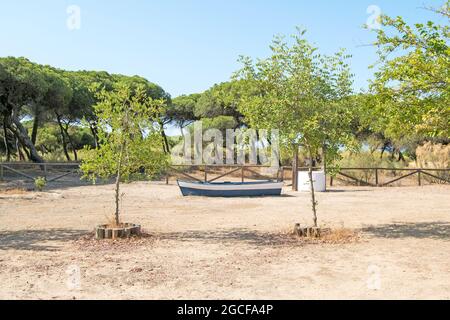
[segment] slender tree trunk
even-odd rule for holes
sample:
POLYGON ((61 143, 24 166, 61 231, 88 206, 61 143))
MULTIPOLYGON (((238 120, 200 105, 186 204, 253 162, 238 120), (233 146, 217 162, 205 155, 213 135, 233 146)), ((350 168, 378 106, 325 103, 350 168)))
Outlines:
POLYGON ((28 133, 26 129, 22 124, 16 115, 15 116, 14 112, 11 118, 13 124, 9 127, 19 141, 24 147, 28 148, 30 156, 29 157, 31 161, 39 163, 43 163, 44 162, 43 158, 39 155, 34 145, 30 139, 28 135, 28 133))
POLYGON ((386 144, 383 144, 382 151, 381 149, 380 159, 382 159, 385 151, 386 149, 386 144))
POLYGON ((19 144, 19 140, 16 136, 16 148, 18 153, 19 159, 19 161, 25 161, 25 157, 21 149, 20 142, 19 144))
POLYGON ((31 155, 30 153, 27 149, 26 146, 22 145, 21 146, 22 148, 27 157, 28 160, 33 160, 31 159, 31 155))
POLYGON ((74 160, 77 161, 78 161, 77 151, 76 150, 75 146, 73 142, 73 140, 68 131, 68 128, 69 124, 66 124, 66 125, 63 130, 67 137, 71 146, 72 146, 72 151, 74 155, 74 160))
POLYGON ((164 151, 166 154, 170 153, 170 148, 167 136, 166 137, 165 131, 161 123, 161 136, 163 137, 164 143, 163 148, 164 146, 164 151))
POLYGON ((180 128, 181 138, 183 142, 183 154, 185 157, 186 153, 186 144, 183 128, 184 128, 183 124, 180 124, 180 128))
POLYGON ((298 151, 299 147, 298 144, 294 144, 293 152, 292 171, 292 190, 294 191, 298 191, 298 164, 299 160, 298 155, 298 151))
POLYGON ((62 124, 60 115, 56 112, 55 113, 60 130, 61 138, 62 136, 63 150, 66 157, 67 161, 71 162, 71 159, 68 152, 67 145, 66 137, 64 131, 63 125, 62 124))
POLYGON ((99 144, 98 138, 97 129, 95 122, 93 123, 89 123, 89 126, 92 134, 94 138, 95 146, 95 148, 98 148, 99 144))
POLYGON ((120 221, 119 216, 120 212, 120 187, 121 171, 123 155, 125 147, 125 143, 123 143, 120 152, 118 162, 117 174, 115 188, 115 202, 116 206, 115 211, 115 221, 116 225, 119 225, 120 221))
POLYGON ((308 147, 309 159, 310 157, 309 166, 309 171, 308 169, 310 183, 311 195, 312 208, 313 216, 313 221, 314 227, 317 227, 317 213, 316 209, 317 203, 315 198, 315 194, 313 176, 313 165, 312 156, 313 158, 312 152, 310 147, 308 147))
POLYGON ((8 116, 4 115, 3 122, 4 139, 4 143, 6 152, 6 160, 8 163, 11 159, 11 151, 8 140, 8 134, 7 121, 7 117, 8 116))
POLYGON ((39 116, 37 113, 34 118, 32 132, 31 136, 31 140, 34 145, 36 144, 37 137, 39 124, 39 116))
POLYGON ((326 192, 327 184, 327 173, 326 156, 326 146, 327 145, 323 144, 322 151, 322 167, 324 172, 325 180, 325 190, 326 192))
POLYGON ((77 161, 78 161, 78 159, 77 150, 73 147, 74 160, 77 161))

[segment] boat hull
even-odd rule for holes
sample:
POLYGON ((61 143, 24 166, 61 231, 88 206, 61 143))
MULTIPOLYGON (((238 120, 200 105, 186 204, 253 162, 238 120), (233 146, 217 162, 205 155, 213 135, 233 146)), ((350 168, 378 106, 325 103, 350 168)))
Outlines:
POLYGON ((217 197, 247 197, 270 196, 280 196, 281 194, 283 183, 281 182, 273 182, 269 181, 261 182, 229 183, 207 183, 195 182, 177 181, 183 196, 194 196, 217 197))

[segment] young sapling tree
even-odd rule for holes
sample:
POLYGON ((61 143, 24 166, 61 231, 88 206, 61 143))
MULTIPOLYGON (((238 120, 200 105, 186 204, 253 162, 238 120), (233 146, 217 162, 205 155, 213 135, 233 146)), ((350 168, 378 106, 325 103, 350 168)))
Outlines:
POLYGON ((97 148, 88 148, 85 156, 81 165, 84 177, 94 182, 98 179, 106 179, 115 178, 115 206, 114 219, 116 227, 121 225, 120 212, 120 186, 123 181, 129 181, 132 175, 144 172, 146 176, 150 178, 164 170, 168 163, 168 159, 162 150, 163 142, 158 125, 158 118, 167 102, 161 99, 155 100, 151 99, 143 86, 133 87, 129 85, 120 84, 112 91, 101 90, 97 93, 99 102, 94 106, 97 123, 99 144, 97 148))
POLYGON ((321 155, 321 150, 325 150, 327 162, 332 163, 339 155, 339 148, 347 143, 351 138, 350 123, 352 116, 349 100, 352 84, 352 75, 346 60, 350 57, 341 51, 332 56, 324 56, 319 54, 316 48, 309 44, 304 37, 305 31, 300 30, 293 37, 292 45, 285 41, 283 37, 276 37, 271 45, 272 55, 268 58, 255 61, 247 57, 242 57, 243 68, 236 73, 236 77, 250 86, 249 92, 255 92, 259 94, 243 95, 239 108, 250 126, 257 129, 278 129, 280 134, 280 143, 293 150, 295 155, 299 147, 303 147, 309 158, 309 174, 313 219, 313 227, 318 229, 317 212, 317 203, 314 190, 313 175, 313 160, 321 155))

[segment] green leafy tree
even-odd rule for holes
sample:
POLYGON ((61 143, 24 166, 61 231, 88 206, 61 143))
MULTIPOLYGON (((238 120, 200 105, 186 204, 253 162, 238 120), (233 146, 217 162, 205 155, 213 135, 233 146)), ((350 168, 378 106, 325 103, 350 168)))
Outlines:
POLYGON ((198 118, 195 115, 195 108, 198 101, 202 94, 192 94, 190 95, 182 95, 173 99, 171 104, 168 106, 166 114, 169 119, 174 122, 180 129, 182 134, 183 134, 182 130, 188 125, 192 122, 198 118))
MULTIPOLYGON (((67 71, 34 63, 24 58, 0 58, 0 114, 1 130, 0 137, 2 144, 0 151, 6 155, 7 162, 15 156, 22 161, 26 158, 32 161, 43 162, 43 156, 54 159, 61 159, 60 153, 64 154, 66 160, 78 159, 79 142, 74 134, 85 125, 90 129, 95 145, 99 147, 97 120, 93 106, 99 101, 98 94, 102 91, 112 91, 117 83, 121 82, 133 88, 141 85, 147 95, 153 99, 164 99, 170 105, 170 96, 159 86, 141 77, 135 76, 131 77, 104 72, 86 71, 67 71), (45 128, 52 127, 55 123, 59 129, 58 139, 49 139, 50 131, 45 128), (51 141, 56 141, 58 145, 51 145, 51 141), (44 139, 40 139, 39 135, 44 135, 44 139), (70 154, 73 153, 73 159, 70 154)), ((160 131, 166 142, 164 146, 166 153, 169 147, 164 131, 164 125, 168 118, 165 113, 161 113, 158 118, 160 131)), ((92 141, 85 133, 82 141, 92 141)))
POLYGON ((148 96, 144 86, 133 88, 128 84, 118 84, 114 91, 101 90, 98 94, 99 101, 94 107, 95 114, 98 120, 99 136, 100 143, 97 149, 88 148, 85 158, 82 163, 81 169, 84 173, 84 177, 94 181, 98 178, 106 179, 115 176, 116 180, 115 189, 115 223, 119 225, 120 184, 122 180, 128 180, 133 173, 143 172, 150 177, 164 170, 168 163, 168 159, 161 149, 163 143, 159 126, 159 117, 163 110, 165 103, 164 99, 154 100, 148 96))
POLYGON ((243 117, 239 109, 239 104, 241 97, 241 95, 245 93, 245 87, 243 82, 234 80, 232 81, 214 85, 214 86, 203 93, 199 97, 195 106, 194 113, 197 118, 214 118, 220 116, 230 116, 234 118, 237 126, 243 126, 243 117))
MULTIPOLYGON (((71 116, 69 106, 73 96, 73 92, 69 80, 54 69, 46 66, 44 69, 48 86, 48 89, 43 101, 49 111, 52 115, 59 127, 62 141, 63 150, 67 161, 71 161, 68 147, 70 143, 70 137, 68 134, 68 130, 70 125, 70 121, 64 121, 67 119, 75 118, 75 115, 71 116)), ((75 160, 76 158, 76 151, 74 151, 75 160)))
POLYGON ((5 138, 5 145, 7 152, 7 159, 10 155, 9 145, 6 141, 10 131, 20 145, 16 150, 20 153, 20 147, 23 149, 29 159, 36 162, 43 162, 42 158, 37 151, 26 129, 21 122, 22 118, 27 115, 26 111, 33 105, 38 105, 47 91, 47 85, 44 74, 40 68, 25 58, 15 58, 10 57, 6 58, 0 58, 0 64, 2 67, 0 71, 0 111, 3 117, 3 126, 5 138))
POLYGON ((442 7, 437 9, 431 9, 448 22, 441 25, 431 21, 424 24, 418 22, 412 26, 408 25, 402 17, 393 18, 386 16, 382 16, 382 28, 377 31, 377 40, 375 44, 378 48, 380 67, 371 86, 376 99, 373 104, 373 110, 385 125, 384 132, 387 137, 394 139, 401 139, 406 135, 419 134, 431 137, 441 137, 448 138, 450 134, 450 88, 449 84, 450 78, 450 27, 448 23, 450 18, 450 1, 446 1, 442 7))
POLYGON ((311 160, 318 156, 322 149, 326 150, 328 162, 332 163, 338 156, 338 152, 340 147, 352 141, 350 127, 352 117, 349 96, 351 94, 352 76, 346 61, 348 57, 342 50, 333 56, 324 56, 319 54, 316 48, 309 44, 304 37, 305 31, 300 31, 293 36, 293 44, 289 44, 283 37, 276 37, 271 46, 272 55, 268 58, 255 61, 249 58, 242 57, 243 68, 237 73, 237 77, 250 87, 247 91, 259 94, 245 95, 242 99, 239 109, 251 127, 257 129, 279 129, 281 143, 293 149, 296 154, 300 145, 306 150, 309 157, 309 174, 311 182, 311 196, 314 227, 317 227, 317 219, 316 202, 312 177, 313 165, 311 160))

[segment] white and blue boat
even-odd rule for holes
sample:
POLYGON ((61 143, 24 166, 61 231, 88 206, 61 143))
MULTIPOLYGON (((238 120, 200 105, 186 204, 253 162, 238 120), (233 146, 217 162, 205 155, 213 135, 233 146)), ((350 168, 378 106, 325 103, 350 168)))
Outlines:
POLYGON ((178 180, 177 182, 184 197, 185 196, 195 196, 218 197, 247 197, 270 196, 280 196, 284 182, 267 181, 247 182, 191 182, 178 180))

